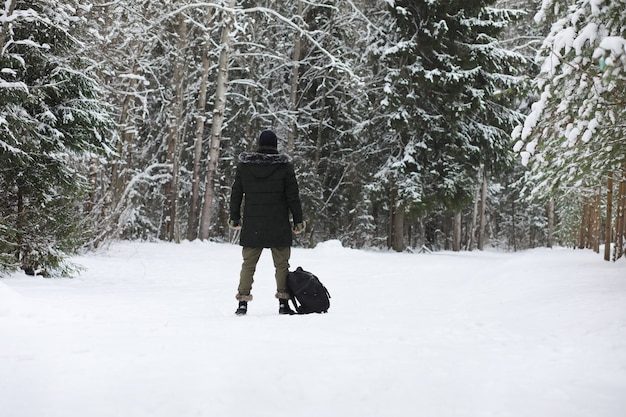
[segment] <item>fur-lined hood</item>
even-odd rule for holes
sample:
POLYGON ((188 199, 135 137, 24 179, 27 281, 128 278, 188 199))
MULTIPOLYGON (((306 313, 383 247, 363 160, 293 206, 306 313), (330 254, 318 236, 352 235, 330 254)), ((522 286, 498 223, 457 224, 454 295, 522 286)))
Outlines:
POLYGON ((239 161, 244 164, 263 165, 270 165, 285 164, 291 162, 289 156, 285 154, 273 153, 249 152, 244 152, 239 155, 239 161))

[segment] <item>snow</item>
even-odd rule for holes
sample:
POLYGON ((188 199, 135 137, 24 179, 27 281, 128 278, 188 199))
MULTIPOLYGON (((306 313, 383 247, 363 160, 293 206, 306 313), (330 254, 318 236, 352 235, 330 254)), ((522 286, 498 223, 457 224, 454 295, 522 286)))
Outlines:
POLYGON ((278 316, 270 253, 262 253, 248 316, 237 318, 235 295, 241 255, 239 246, 206 242, 160 243, 116 243, 106 251, 74 258, 87 269, 75 279, 51 279, 13 275, 0 280, 0 408, 3 417, 75 417, 307 416, 552 417, 623 417, 626 404, 626 261, 607 262, 591 251, 559 248, 510 253, 487 251, 415 254, 347 249, 334 240, 312 249, 293 248, 291 264, 316 273, 333 296, 328 315, 278 316))
MULTIPOLYGON (((599 49, 609 51, 614 55, 619 56, 626 53, 626 39, 618 36, 608 36, 603 38, 599 45, 599 49)), ((602 56, 597 51, 594 53, 594 57, 602 56)))
POLYGON ((11 82, 5 81, 0 79, 0 89, 5 90, 14 90, 21 91, 25 93, 28 93, 29 91, 28 87, 25 83, 21 82, 11 82))
POLYGON ((579 32, 575 38, 573 42, 573 46, 576 52, 576 55, 582 55, 583 51, 587 44, 591 46, 595 45, 598 37, 598 25, 594 22, 590 22, 583 28, 579 32))

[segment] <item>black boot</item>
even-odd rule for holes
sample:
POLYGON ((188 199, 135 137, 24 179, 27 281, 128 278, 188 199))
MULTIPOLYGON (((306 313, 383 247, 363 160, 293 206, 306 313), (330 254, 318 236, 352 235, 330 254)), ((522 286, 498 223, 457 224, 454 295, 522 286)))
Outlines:
POLYGON ((279 301, 279 314, 286 314, 290 315, 297 314, 292 310, 289 305, 289 300, 287 299, 280 298, 279 301))
POLYGON ((237 315, 245 315, 247 312, 247 301, 239 301, 239 304, 237 309, 235 313, 237 315))

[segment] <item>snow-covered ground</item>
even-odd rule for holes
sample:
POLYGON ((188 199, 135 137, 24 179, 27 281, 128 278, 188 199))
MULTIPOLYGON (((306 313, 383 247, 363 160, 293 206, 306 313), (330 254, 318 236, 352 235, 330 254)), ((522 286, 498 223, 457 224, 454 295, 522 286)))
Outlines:
POLYGON ((5 417, 140 417, 235 416, 258 417, 377 417, 406 416, 441 417, 626 417, 626 261, 606 262, 594 252, 568 249, 540 249, 518 253, 477 252, 414 254, 350 250, 331 240, 313 249, 293 249, 291 265, 314 271, 333 295, 328 315, 278 316, 270 251, 262 253, 248 316, 235 316, 235 296, 241 257, 239 246, 211 243, 117 243, 104 252, 75 258, 88 269, 75 279, 47 279, 14 275, 0 280, 0 416, 5 417))

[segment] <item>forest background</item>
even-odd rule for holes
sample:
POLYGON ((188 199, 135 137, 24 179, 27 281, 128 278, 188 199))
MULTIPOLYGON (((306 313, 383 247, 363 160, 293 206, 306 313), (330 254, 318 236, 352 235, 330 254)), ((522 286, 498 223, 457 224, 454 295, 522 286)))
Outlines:
POLYGON ((274 129, 296 167, 308 228, 296 244, 307 247, 334 238, 351 247, 387 247, 398 251, 469 250, 489 246, 509 250, 556 244, 604 251, 604 260, 619 259, 623 254, 626 193, 625 120, 626 17, 624 0, 464 1, 412 0, 237 1, 139 0, 135 1, 5 0, 0 19, 0 274, 20 269, 31 275, 71 274, 73 266, 65 259, 80 250, 94 248, 116 239, 185 240, 234 240, 227 226, 229 193, 239 152, 253 150, 261 130, 274 129))

